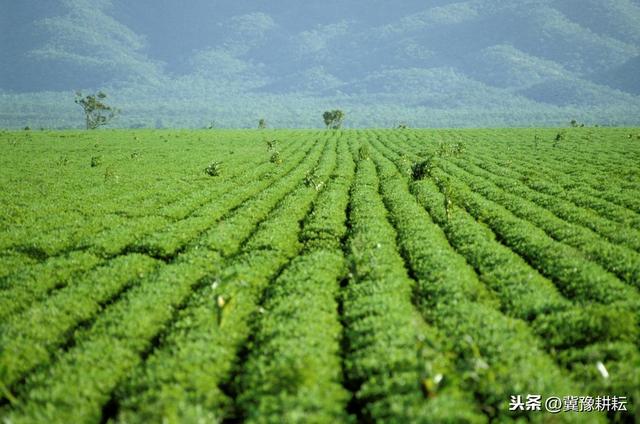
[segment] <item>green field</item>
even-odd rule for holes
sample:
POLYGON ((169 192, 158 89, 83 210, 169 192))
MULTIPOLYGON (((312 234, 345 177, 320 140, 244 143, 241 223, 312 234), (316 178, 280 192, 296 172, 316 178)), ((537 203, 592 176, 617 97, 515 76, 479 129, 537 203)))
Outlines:
POLYGON ((281 130, 0 132, 0 423, 83 423, 238 422, 284 423, 399 422, 455 423, 510 422, 635 422, 640 393, 640 129, 571 128, 567 129, 425 130, 281 130), (628 412, 568 412, 559 414, 509 410, 510 395, 626 397, 628 412))

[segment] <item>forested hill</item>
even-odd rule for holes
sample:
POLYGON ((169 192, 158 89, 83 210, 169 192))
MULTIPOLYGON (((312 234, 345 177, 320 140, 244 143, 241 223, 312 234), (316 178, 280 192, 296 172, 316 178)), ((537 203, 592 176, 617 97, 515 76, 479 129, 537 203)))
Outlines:
POLYGON ((217 119, 223 125, 246 125, 264 113, 279 125, 315 125, 311 120, 323 106, 335 104, 351 111, 352 125, 387 125, 398 119, 420 126, 428 116, 434 125, 522 124, 525 120, 545 125, 570 116, 605 123, 640 124, 640 0, 476 0, 457 2, 443 0, 390 2, 381 0, 275 1, 259 0, 230 1, 120 0, 0 0, 0 47, 4 57, 0 70, 1 101, 7 111, 0 124, 10 125, 20 118, 20 110, 28 109, 32 120, 37 121, 38 105, 50 105, 55 97, 76 89, 110 88, 116 100, 135 115, 122 116, 121 124, 157 120, 158 116, 186 125, 199 125, 197 119, 217 119), (194 118, 193 110, 201 111, 207 118, 194 118), (163 99, 162 111, 156 104, 163 99))

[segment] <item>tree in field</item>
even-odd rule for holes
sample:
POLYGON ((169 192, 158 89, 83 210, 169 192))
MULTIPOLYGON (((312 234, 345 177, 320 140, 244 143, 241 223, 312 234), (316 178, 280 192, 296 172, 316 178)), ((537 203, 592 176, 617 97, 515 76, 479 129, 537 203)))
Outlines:
POLYGON ((330 111, 325 111, 323 114, 323 118, 327 129, 337 129, 341 128, 345 115, 343 111, 339 110, 334 110, 330 111))
POLYGON ((584 123, 579 123, 574 119, 570 121, 570 126, 574 128, 583 127, 585 126, 584 123))
POLYGON ((76 93, 75 103, 80 105, 82 107, 85 114, 86 129, 95 129, 108 123, 120 113, 119 109, 107 105, 103 102, 107 95, 101 91, 100 91, 94 95, 92 94, 85 96, 78 90, 76 93))
POLYGON ((267 125, 266 120, 264 118, 260 118, 262 119, 259 119, 258 126, 259 129, 265 129, 267 125))

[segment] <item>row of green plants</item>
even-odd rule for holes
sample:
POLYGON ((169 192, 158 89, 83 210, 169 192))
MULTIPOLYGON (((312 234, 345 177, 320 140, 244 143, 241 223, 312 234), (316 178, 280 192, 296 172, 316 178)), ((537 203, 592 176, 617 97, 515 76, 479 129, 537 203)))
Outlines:
POLYGON ((412 303, 413 288, 416 283, 408 275, 396 245, 396 233, 387 219, 387 211, 379 193, 379 182, 374 165, 360 147, 357 139, 350 139, 353 155, 359 158, 349 206, 349 233, 347 244, 350 274, 343 292, 342 305, 345 345, 344 368, 347 387, 354 392, 352 407, 357 413, 358 420, 365 422, 436 422, 445 418, 467 422, 485 422, 485 418, 474 404, 472 394, 463 389, 454 371, 445 337, 426 323, 412 303))
POLYGON ((637 229, 640 225, 640 215, 629 210, 593 197, 589 194, 584 195, 575 193, 569 197, 562 194, 566 192, 559 184, 550 182, 532 182, 525 168, 515 169, 500 167, 490 159, 485 157, 474 158, 470 157, 463 161, 454 162, 459 166, 476 175, 485 177, 500 187, 508 190, 549 210, 564 220, 584 226, 605 237, 612 242, 640 251, 640 233, 637 229))
POLYGON ((13 394, 17 401, 5 407, 0 413, 5 419, 15 423, 47 422, 56 423, 83 422, 99 422, 103 416, 103 408, 109 403, 112 393, 121 381, 127 378, 136 365, 140 364, 146 351, 152 349, 155 341, 196 286, 219 268, 221 260, 218 254, 201 250, 183 254, 173 263, 162 267, 155 273, 150 274, 128 291, 116 302, 105 308, 87 328, 79 327, 73 334, 73 342, 65 349, 58 349, 51 365, 36 369, 13 394))
MULTIPOLYGON (((614 306, 578 301, 569 302, 558 294, 549 281, 537 273, 519 257, 496 240, 492 232, 481 223, 474 221, 463 208, 452 204, 448 214, 446 209, 447 197, 454 196, 449 187, 437 183, 438 173, 434 170, 431 178, 412 183, 412 189, 417 198, 445 232, 449 241, 477 271, 480 277, 500 298, 502 308, 508 315, 528 321, 531 329, 535 332, 559 365, 570 370, 573 379, 580 382, 587 391, 595 395, 613 390, 632 394, 640 381, 638 373, 634 371, 640 357, 633 347, 638 337, 637 315, 634 309, 623 302, 614 306), (599 375, 596 365, 599 361, 608 371, 607 379, 599 375), (612 354, 617 346, 624 350, 625 356, 612 354)), ((398 154, 387 149, 383 150, 398 163, 402 163, 398 154)))
POLYGON ((639 227, 637 208, 633 207, 634 202, 638 204, 637 197, 633 195, 633 190, 628 190, 627 173, 621 163, 611 169, 604 180, 600 170, 583 165, 582 169, 564 170, 562 165, 549 163, 543 159, 531 158, 526 151, 520 151, 510 156, 508 164, 495 158, 489 150, 479 150, 469 157, 477 165, 485 169, 498 174, 517 178, 533 190, 572 202, 579 206, 591 209, 600 215, 607 218, 635 228, 639 227), (610 175, 614 170, 621 170, 618 176, 610 175))
MULTIPOLYGON (((149 160, 144 163, 117 165, 129 178, 115 185, 95 184, 87 183, 86 171, 73 168, 67 174, 54 177, 47 175, 43 176, 46 185, 54 188, 57 199, 53 202, 49 196, 43 196, 26 184, 15 192, 22 197, 14 200, 7 199, 12 204, 19 204, 27 199, 30 207, 12 220, 20 220, 20 225, 15 225, 8 229, 0 244, 1 249, 26 248, 38 249, 46 257, 60 254, 69 250, 87 248, 96 234, 119 232, 130 236, 135 233, 129 230, 129 218, 159 215, 178 220, 190 215, 202 205, 223 194, 231 184, 253 181, 274 168, 262 156, 249 153, 259 150, 261 146, 246 146, 248 141, 231 137, 230 139, 211 140, 214 145, 209 150, 204 143, 192 145, 188 140, 181 140, 178 146, 164 146, 164 151, 158 149, 154 140, 148 139, 144 140, 145 151, 149 151, 149 160), (167 169, 167 151, 183 154, 185 149, 191 162, 179 159, 177 165, 193 167, 193 161, 197 160, 192 150, 208 156, 210 150, 229 158, 234 171, 228 171, 215 182, 205 177, 185 177, 185 169, 167 169), (232 141, 240 143, 239 154, 231 155, 226 148, 232 141), (258 173, 256 167, 261 167, 264 173, 258 173), (30 240, 29 246, 24 246, 24 240, 30 240), (243 154, 250 159, 243 162, 243 154)), ((111 156, 124 147, 112 146, 118 140, 113 137, 103 149, 111 156)), ((283 152, 298 148, 302 143, 288 142, 283 152)), ((42 147, 47 150, 56 150, 59 146, 50 144, 42 147)), ((154 226, 146 229, 151 233, 159 228, 154 226)), ((34 151, 38 151, 41 144, 33 145, 34 151)), ((85 141, 73 141, 84 145, 85 141)), ((79 155, 75 150, 69 154, 79 155)))
POLYGON ((76 211, 70 210, 62 204, 56 202, 45 208, 28 213, 20 219, 21 223, 14 223, 11 228, 7 229, 0 240, 0 251, 11 251, 26 252, 41 260, 73 251, 84 240, 93 236, 97 233, 108 230, 122 223, 122 219, 115 215, 105 215, 90 217, 76 211))
POLYGON ((134 254, 117 258, 102 266, 98 267, 72 282, 64 288, 58 290, 40 302, 33 302, 33 306, 23 311, 4 318, 0 327, 0 380, 8 387, 12 387, 37 366, 41 366, 49 361, 59 347, 67 343, 72 332, 81 323, 91 320, 108 304, 133 285, 138 284, 143 277, 153 271, 158 265, 156 261, 145 256, 134 254))
MULTIPOLYGON (((297 240, 299 232, 298 222, 304 218, 317 192, 299 184, 304 170, 314 166, 309 162, 297 172, 297 179, 290 182, 290 192, 278 206, 239 249, 238 253, 228 257, 223 268, 209 279, 210 284, 196 294, 182 313, 163 343, 118 391, 117 397, 122 400, 119 416, 125 422, 145 422, 166 419, 173 421, 195 421, 199 419, 217 421, 235 414, 233 402, 224 384, 229 384, 235 369, 237 357, 242 346, 246 344, 251 332, 251 321, 260 311, 259 303, 263 292, 279 272, 301 250, 297 240)), ((334 143, 326 143, 325 153, 318 166, 325 178, 335 160, 334 143)))
POLYGON ((576 159, 573 158, 574 152, 554 160, 544 155, 533 155, 523 146, 514 146, 508 160, 497 160, 494 153, 486 147, 478 150, 477 155, 483 158, 489 158, 489 162, 497 162, 508 170, 512 168, 530 177, 525 180, 532 188, 595 208, 604 215, 623 222, 636 223, 640 203, 633 194, 639 181, 639 176, 632 161, 628 160, 625 153, 615 153, 585 152, 576 159), (595 156, 600 161, 606 155, 611 156, 610 162, 604 165, 598 162, 592 163, 587 162, 595 156))
MULTIPOLYGON (((288 171, 265 189, 253 195, 246 201, 242 203, 242 207, 235 212, 233 216, 223 220, 203 236, 198 242, 198 246, 219 251, 225 255, 238 249, 241 236, 249 235, 252 227, 251 220, 261 217, 265 217, 281 200, 289 202, 287 195, 295 186, 303 186, 307 189, 303 182, 306 175, 312 170, 321 165, 325 167, 335 159, 335 153, 332 149, 333 143, 326 139, 323 144, 319 143, 314 146, 310 154, 304 160, 302 165, 286 170, 288 171), (318 166, 318 161, 322 153, 322 146, 330 152, 324 152, 324 157, 318 166), (328 161, 325 157, 330 156, 328 161)), ((323 175, 328 171, 325 169, 318 169, 319 175, 323 175)), ((269 245, 268 238, 263 244, 269 245)), ((289 168, 282 165, 283 170, 289 168)))
POLYGON ((80 276, 88 272, 103 262, 101 259, 89 253, 79 251, 58 257, 54 257, 42 262, 19 268, 13 273, 0 280, 0 288, 2 295, 0 299, 0 322, 28 307, 35 302, 44 299, 53 290, 65 287, 80 276))
MULTIPOLYGON (((38 410, 37 406, 32 408, 27 408, 27 412, 26 416, 28 417, 32 417, 32 415, 30 415, 33 411, 33 409, 38 410)), ((81 310, 81 311, 87 308, 90 308, 90 306, 88 306, 85 298, 85 303, 82 304, 83 307, 79 309, 81 310)), ((98 323, 100 323, 103 318, 104 315, 102 315, 97 322, 98 323)), ((73 328, 73 326, 71 324, 67 323, 66 322, 68 328, 73 328)), ((209 267, 209 269, 216 263, 214 262, 213 261, 209 267)), ((204 250, 199 250, 195 252, 207 252, 204 250)), ((99 392, 98 394, 96 391, 95 396, 96 394, 96 399, 98 399, 99 392)), ((102 391, 100 392, 103 396, 104 394, 109 392, 105 392, 102 391)), ((63 410, 62 412, 63 414, 67 412, 63 410)), ((61 415, 57 415, 59 419, 60 416, 61 415)), ((75 399, 75 401, 78 401, 78 399, 75 399)), ((151 327, 154 328, 158 328, 156 327, 151 327)), ((66 356, 62 357, 65 358, 66 358, 66 356)), ((218 263, 219 265, 219 261, 217 261, 218 263)), ((93 405, 94 407, 97 405, 93 405)), ((188 262, 187 264, 184 265, 188 265, 188 262)), ((298 173, 301 174, 301 172, 298 173)), ((31 391, 28 392, 31 393, 31 391)), ((279 225, 278 228, 280 227, 279 225)), ((287 240, 290 241, 292 240, 287 240)), ((107 275, 109 275, 108 273, 107 275)), ((117 281, 116 279, 115 281, 117 281)), ((19 414, 18 416, 20 416, 19 414)), ((299 176, 300 178, 300 175, 299 176)), ((273 233, 273 230, 272 231, 273 233)), ((170 266, 171 268, 171 265, 170 266)), ((162 276, 162 273, 161 274, 162 276)), ((193 281, 192 282, 193 284, 193 281)), ((115 285, 115 282, 114 283, 115 285)), ((86 288, 85 289, 86 291, 86 288)), ((36 347, 37 349, 37 346, 36 347)))
POLYGON ((567 214, 562 214, 553 201, 546 202, 546 207, 542 207, 522 196, 518 189, 520 184, 515 182, 497 185, 493 183, 493 178, 485 173, 465 172, 469 167, 463 163, 459 167, 446 161, 441 163, 442 169, 454 179, 464 182, 471 190, 504 207, 516 216, 531 223, 541 229, 552 238, 576 249, 584 254, 590 260, 601 265, 605 269, 625 282, 640 288, 640 254, 621 244, 614 244, 588 228, 587 222, 592 218, 587 214, 580 216, 578 208, 567 206, 562 210, 570 210, 572 216, 579 219, 574 223, 568 220, 564 220, 567 214))
MULTIPOLYGON (((188 245, 195 242, 202 243, 201 236, 213 227, 212 233, 214 237, 218 234, 224 235, 224 229, 216 224, 222 220, 222 225, 226 225, 228 221, 223 219, 231 212, 240 207, 245 210, 248 201, 253 201, 256 195, 264 197, 265 189, 272 187, 274 183, 294 170, 309 155, 313 148, 313 144, 307 143, 303 149, 296 152, 295 156, 290 158, 285 165, 266 175, 264 170, 258 168, 244 184, 236 186, 197 210, 192 216, 171 224, 167 227, 152 233, 136 244, 132 246, 132 250, 137 250, 161 257, 171 257, 188 245)), ((319 154, 319 149, 315 148, 316 154, 319 154)))
MULTIPOLYGON (((489 157, 507 169, 517 163, 524 163, 528 170, 528 174, 553 181, 560 180, 567 183, 567 189, 587 186, 598 191, 604 191, 603 187, 618 187, 625 190, 633 190, 633 184, 637 184, 639 175, 633 171, 635 159, 627 141, 619 130, 613 129, 599 130, 599 136, 591 143, 580 142, 568 144, 567 149, 553 149, 548 142, 553 133, 549 130, 525 130, 521 129, 507 130, 495 130, 415 131, 408 133, 404 142, 424 145, 424 141, 453 144, 464 143, 472 155, 480 154, 489 157), (540 145, 546 148, 535 148, 536 140, 541 140, 540 145)), ((618 190, 609 190, 599 194, 607 196, 618 194, 618 190)))
MULTIPOLYGON (((347 422, 351 420, 347 410, 350 394, 342 385, 341 340, 342 327, 338 317, 340 283, 347 269, 339 241, 346 233, 346 214, 349 187, 352 179, 354 165, 345 143, 338 142, 337 167, 319 193, 310 212, 303 222, 300 238, 303 244, 300 254, 292 260, 267 290, 253 331, 247 359, 236 382, 238 416, 247 422, 347 422)), ((319 176, 307 186, 312 189, 319 184, 319 176)))
POLYGON ((21 270, 25 270, 38 263, 38 259, 31 256, 26 253, 10 250, 8 251, 4 251, 0 259, 0 287, 2 288, 7 285, 7 277, 21 270))
MULTIPOLYGON (((260 147, 258 141, 254 140, 255 147, 242 155, 234 152, 220 152, 215 157, 220 159, 212 162, 205 169, 205 174, 215 174, 216 179, 209 179, 208 183, 200 190, 188 192, 180 201, 164 205, 156 212, 160 215, 176 220, 185 219, 204 206, 211 203, 211 199, 224 194, 231 187, 235 188, 252 181, 261 175, 265 175, 273 171, 273 167, 264 155, 260 154, 260 147)), ((304 147, 307 140, 299 139, 294 142, 285 143, 282 151, 285 159, 304 147)), ((157 203, 162 206, 162 201, 157 203)))
POLYGON ((638 174, 630 172, 635 168, 633 158, 629 156, 628 148, 617 150, 613 149, 615 137, 607 131, 594 143, 590 143, 581 148, 582 145, 571 145, 571 151, 553 154, 548 151, 537 151, 521 141, 525 134, 519 135, 509 142, 499 143, 490 142, 481 144, 473 153, 481 156, 483 161, 496 162, 504 169, 514 168, 520 170, 522 174, 531 177, 524 183, 531 184, 532 188, 590 207, 596 207, 599 212, 606 216, 632 218, 632 222, 637 222, 637 213, 640 213, 640 201, 634 192, 639 181, 638 174), (562 186, 562 190, 552 189, 558 185, 562 186), (544 182, 551 183, 551 187, 544 182))
MULTIPOLYGON (((4 317, 9 316, 21 310, 47 295, 50 291, 63 287, 81 273, 85 272, 102 261, 90 254, 79 251, 60 257, 54 257, 38 265, 31 267, 26 271, 20 270, 13 276, 6 277, 4 285, 11 288, 4 293, 0 303, 3 307, 0 315, 4 317)), ((98 242, 106 242, 106 247, 99 250, 103 254, 107 252, 113 255, 118 254, 125 249, 132 238, 139 237, 139 233, 133 232, 131 228, 125 229, 118 228, 108 232, 105 240, 98 237, 98 242)), ((157 222, 157 220, 144 220, 144 223, 157 222)))
POLYGON ((20 407, 10 411, 9 415, 19 422, 23 418, 27 420, 45 413, 51 413, 50 418, 61 420, 81 421, 100 413, 100 407, 108 403, 111 394, 121 381, 125 371, 129 372, 141 359, 145 351, 152 348, 154 341, 167 324, 174 319, 175 308, 180 308, 189 296, 194 287, 202 285, 205 278, 222 268, 222 260, 218 254, 204 249, 193 249, 187 253, 179 256, 173 263, 162 268, 157 274, 123 294, 122 299, 105 310, 86 331, 77 330, 73 340, 73 348, 60 356, 49 371, 37 372, 29 376, 26 384, 20 387, 19 397, 28 399, 20 407), (59 380, 68 382, 69 378, 78 380, 87 392, 84 399, 79 391, 77 397, 70 396, 66 405, 71 405, 89 397, 85 407, 72 411, 65 407, 65 403, 53 402, 59 405, 57 412, 43 410, 50 401, 57 399, 56 382, 52 384, 38 377, 46 372, 59 374, 59 380), (81 373, 89 368, 71 366, 73 361, 81 362, 91 357, 96 351, 96 346, 102 346, 106 353, 92 370, 99 374, 118 364, 113 373, 102 386, 99 382, 85 381, 81 373), (106 349, 104 338, 96 328, 103 328, 107 334, 111 331, 118 332, 121 344, 112 349, 106 349), (113 327, 118 316, 124 320, 128 318, 131 323, 144 319, 140 328, 127 328, 131 333, 113 327), (47 387, 54 391, 45 401, 40 401, 47 387), (148 303, 143 299, 148 295, 148 303))
MULTIPOLYGON (((499 297, 479 280, 474 269, 451 247, 443 229, 435 223, 409 190, 406 171, 402 166, 402 158, 397 155, 398 167, 381 153, 383 146, 374 140, 372 154, 382 180, 381 192, 390 212, 390 218, 398 232, 399 243, 408 265, 418 280, 414 297, 422 313, 438 330, 447 335, 448 348, 455 356, 453 372, 473 394, 476 401, 483 405, 483 413, 492 419, 506 420, 513 419, 518 413, 509 412, 508 401, 510 394, 518 392, 556 395, 577 392, 576 386, 544 351, 542 343, 524 322, 507 316, 500 311, 499 297)), ((534 422, 544 422, 549 416, 538 414, 527 417, 534 422)), ((412 191, 416 189, 412 183, 412 191)))
MULTIPOLYGON (((82 243, 89 249, 104 256, 112 256, 128 249, 134 249, 144 250, 148 248, 155 248, 153 239, 161 236, 157 233, 168 232, 167 238, 171 238, 171 234, 185 234, 180 238, 175 240, 172 246, 159 247, 157 253, 161 255, 171 255, 183 247, 185 242, 198 233, 202 226, 212 222, 206 216, 220 217, 227 210, 233 209, 246 198, 246 194, 241 191, 250 188, 255 189, 257 182, 263 180, 272 181, 276 175, 270 175, 274 168, 268 163, 256 164, 252 168, 250 163, 238 174, 225 174, 224 178, 212 184, 212 188, 199 192, 193 203, 189 201, 170 204, 157 211, 158 215, 128 218, 121 225, 93 236, 82 243), (170 223, 166 217, 175 220, 170 223), (144 246, 147 242, 151 246, 144 246)), ((292 153, 302 154, 308 146, 304 143, 300 143, 292 153)), ((297 160, 300 156, 293 156, 292 160, 297 160)))
POLYGON ((593 301, 607 304, 618 301, 635 300, 638 292, 633 288, 626 285, 577 250, 548 236, 544 231, 532 223, 516 216, 504 207, 473 191, 467 184, 472 177, 454 177, 444 172, 445 160, 437 160, 429 176, 447 196, 448 200, 464 207, 477 220, 481 220, 499 236, 502 242, 524 258, 535 268, 555 282, 566 297, 583 301, 593 301))

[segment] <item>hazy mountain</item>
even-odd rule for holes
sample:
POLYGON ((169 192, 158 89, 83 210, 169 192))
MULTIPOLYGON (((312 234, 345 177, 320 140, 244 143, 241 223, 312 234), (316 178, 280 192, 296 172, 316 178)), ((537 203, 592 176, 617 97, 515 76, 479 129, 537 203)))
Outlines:
MULTIPOLYGON (((120 125, 155 122, 160 114, 168 125, 196 125, 219 116, 224 125, 249 125, 256 116, 272 116, 272 122, 282 125, 317 126, 317 111, 330 104, 350 109, 350 116, 374 105, 418 126, 429 111, 466 113, 469 125, 500 125, 506 122, 541 124, 556 122, 559 115, 598 120, 604 123, 640 124, 640 1, 630 0, 507 0, 433 1, 332 0, 326 1, 268 0, 192 0, 185 2, 166 0, 21 0, 0 0, 0 48, 4 57, 0 69, 0 125, 16 126, 25 121, 50 125, 55 118, 72 123, 73 105, 55 109, 52 99, 65 103, 74 89, 108 89, 124 110, 120 125), (297 109, 300 122, 286 115, 297 109), (509 118, 496 119, 502 110, 509 118)), ((380 126, 390 118, 358 116, 354 122, 380 126)))

